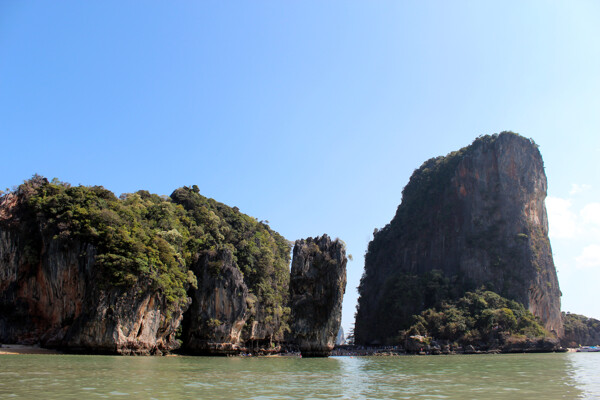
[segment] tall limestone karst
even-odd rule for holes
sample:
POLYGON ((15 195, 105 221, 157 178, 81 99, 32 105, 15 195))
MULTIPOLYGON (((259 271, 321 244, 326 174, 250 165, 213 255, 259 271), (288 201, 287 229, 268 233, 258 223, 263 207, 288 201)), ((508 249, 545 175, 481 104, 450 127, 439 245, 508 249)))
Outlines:
POLYGON ((443 157, 430 159, 414 172, 402 193, 402 201, 392 221, 382 229, 375 232, 365 257, 365 271, 359 287, 360 295, 355 324, 355 336, 357 344, 378 344, 393 343, 399 332, 411 325, 413 316, 445 299, 457 299, 467 291, 482 287, 521 303, 543 322, 546 328, 560 336, 563 332, 560 309, 560 291, 548 236, 548 224, 545 206, 547 183, 541 155, 534 142, 509 131, 480 137, 467 147, 443 157))
POLYGON ((259 350, 281 340, 288 329, 288 318, 290 243, 263 223, 232 208, 200 195, 197 187, 176 189, 170 197, 139 191, 116 198, 114 194, 100 186, 74 186, 35 175, 15 191, 0 197, 0 342, 37 344, 74 351, 126 354, 161 354, 178 348, 182 340, 190 352, 223 354, 250 345, 259 350), (179 331, 184 314, 186 322, 180 336, 179 331))
POLYGON ((214 200, 205 198, 191 188, 179 188, 171 194, 172 201, 182 206, 197 227, 192 232, 201 239, 193 239, 197 249, 189 264, 198 281, 198 288, 189 291, 192 302, 183 319, 183 351, 194 354, 233 354, 241 352, 268 352, 277 351, 279 342, 283 341, 284 335, 289 329, 289 266, 291 245, 284 237, 270 229, 268 225, 214 200))
POLYGON ((341 322, 342 303, 346 285, 346 268, 347 260, 344 243, 338 239, 333 242, 327 234, 320 237, 297 240, 294 246, 290 281, 290 303, 292 314, 292 333, 303 357, 325 357, 330 355, 335 345, 341 322))
MULTIPOLYGON (((157 230, 154 236, 147 235, 155 230, 150 227, 161 219, 150 217, 152 207, 160 208, 161 199, 156 196, 155 201, 146 201, 139 195, 120 200, 103 187, 74 187, 62 182, 48 182, 44 177, 35 176, 14 191, 1 198, 0 209, 0 342, 27 343, 76 351, 127 354, 157 354, 177 348, 176 330, 190 302, 185 290, 196 281, 178 256, 180 248, 157 230)), ((177 228, 166 224, 166 230, 177 228)))

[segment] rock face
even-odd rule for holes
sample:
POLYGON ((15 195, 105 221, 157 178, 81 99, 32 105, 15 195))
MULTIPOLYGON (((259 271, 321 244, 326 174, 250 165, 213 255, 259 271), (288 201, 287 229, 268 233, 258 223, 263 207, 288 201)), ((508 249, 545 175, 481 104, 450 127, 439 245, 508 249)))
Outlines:
POLYGON ((200 196, 194 189, 179 188, 171 196, 174 202, 182 206, 202 229, 194 228, 203 236, 199 250, 190 265, 191 270, 198 279, 198 288, 188 290, 188 294, 192 299, 192 304, 183 321, 183 351, 192 354, 226 355, 247 352, 262 354, 277 352, 284 337, 284 333, 289 330, 289 268, 291 244, 266 224, 239 212, 239 210, 200 196))
POLYGON ((225 249, 213 255, 205 254, 192 268, 198 279, 198 289, 191 291, 192 304, 185 316, 184 329, 184 347, 188 352, 198 354, 233 354, 241 352, 244 346, 241 339, 242 330, 250 314, 248 309, 249 295, 248 289, 243 280, 243 275, 234 263, 233 256, 229 250, 225 249))
POLYGON ((576 314, 563 312, 562 316, 564 328, 564 335, 560 338, 562 346, 574 348, 580 346, 591 346, 600 345, 600 320, 576 314))
POLYGON ((126 290, 118 289, 100 290, 96 287, 90 288, 91 295, 86 298, 84 314, 74 321, 72 328, 68 329, 63 340, 45 343, 45 347, 56 347, 78 352, 93 353, 151 355, 160 355, 177 349, 181 346, 176 338, 176 332, 181 322, 183 313, 189 302, 176 310, 169 313, 165 297, 158 292, 150 290, 150 286, 142 283, 126 290))
POLYGON ((563 329, 560 312, 560 292, 548 236, 548 222, 544 203, 547 186, 541 155, 532 141, 510 132, 504 132, 498 135, 479 137, 470 146, 451 154, 426 161, 413 175, 403 191, 402 201, 393 220, 384 228, 375 232, 365 257, 365 270, 359 289, 360 295, 355 327, 355 335, 357 344, 381 344, 393 342, 399 331, 411 325, 411 316, 435 305, 445 298, 458 298, 468 291, 482 286, 507 298, 520 302, 542 321, 547 329, 561 336, 563 329))
POLYGON ((192 301, 190 308, 184 315, 183 328, 183 348, 186 353, 202 355, 228 355, 248 352, 266 354, 280 350, 281 335, 277 332, 281 327, 282 321, 272 320, 266 317, 263 305, 257 302, 257 297, 250 292, 230 250, 224 249, 211 253, 204 254, 191 268, 198 278, 198 288, 189 291, 192 301))
POLYGON ((342 302, 346 284, 346 267, 347 261, 344 244, 338 240, 333 241, 326 235, 319 237, 296 241, 293 252, 293 256, 290 283, 290 295, 292 315, 292 333, 304 357, 318 357, 329 356, 334 347, 341 321, 342 302))
POLYGON ((27 224, 21 224, 18 197, 12 194, 4 197, 0 206, 0 342, 40 344, 44 347, 57 347, 65 350, 117 354, 157 354, 178 348, 175 333, 187 304, 168 314, 164 296, 141 283, 127 289, 117 288, 100 288, 97 284, 99 277, 95 262, 96 250, 93 245, 49 237, 39 232, 32 232, 27 224), (32 246, 31 235, 39 235, 39 247, 32 246))
POLYGON ((198 187, 176 189, 170 197, 153 195, 144 190, 118 197, 101 186, 75 187, 57 180, 50 181, 37 175, 13 192, 0 197, 0 342, 39 344, 43 346, 90 353, 131 354, 159 354, 180 348, 180 334, 188 353, 201 354, 263 353, 276 352, 289 328, 289 268, 291 244, 266 224, 223 204, 200 195, 198 187), (194 300, 182 327, 183 315, 194 300))
MULTIPOLYGON (((0 342, 35 344, 74 352, 120 354, 161 354, 180 348, 181 338, 184 352, 195 354, 224 355, 246 352, 265 354, 280 351, 290 329, 289 270, 291 243, 266 224, 223 204, 200 195, 197 186, 176 189, 169 198, 142 191, 117 196, 100 186, 83 187, 44 178, 36 175, 13 192, 0 197, 0 342)), ((298 336, 307 355, 325 355, 333 346, 340 322, 342 297, 345 287, 345 252, 343 243, 324 237, 305 242, 308 248, 298 249, 295 286, 298 336)))

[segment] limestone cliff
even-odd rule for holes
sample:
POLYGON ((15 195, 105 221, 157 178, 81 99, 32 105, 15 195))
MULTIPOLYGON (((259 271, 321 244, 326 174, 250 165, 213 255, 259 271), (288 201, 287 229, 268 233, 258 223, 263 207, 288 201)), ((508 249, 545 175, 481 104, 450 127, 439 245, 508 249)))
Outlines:
POLYGON ((532 141, 509 131, 496 135, 479 137, 469 146, 446 156, 428 160, 413 174, 403 192, 402 202, 391 222, 384 228, 375 232, 365 257, 365 271, 359 287, 360 295, 355 328, 356 341, 360 344, 393 342, 400 330, 405 329, 412 323, 411 317, 447 298, 457 299, 467 291, 483 286, 507 298, 520 302, 542 321, 547 329, 561 335, 563 331, 560 313, 560 292, 549 241, 547 216, 544 203, 547 185, 542 159, 537 147, 532 141))
POLYGON ((345 245, 339 240, 332 241, 327 234, 319 237, 296 241, 294 248, 290 281, 290 300, 292 315, 292 332, 303 356, 314 357, 329 356, 334 347, 341 321, 342 302, 346 284, 346 268, 347 260, 345 252, 345 245))
POLYGON ((175 190, 171 196, 174 202, 185 208, 189 216, 201 224, 204 231, 212 236, 202 244, 189 266, 198 280, 198 289, 192 288, 187 293, 192 299, 191 307, 184 317, 183 330, 183 351, 193 354, 233 354, 242 352, 265 353, 277 351, 288 329, 288 318, 290 243, 264 223, 241 213, 235 208, 230 208, 211 199, 207 201, 188 187, 175 190))
POLYGON ((89 243, 57 238, 47 234, 27 217, 28 209, 21 202, 25 199, 17 193, 3 197, 0 207, 0 342, 39 344, 45 347, 56 347, 73 351, 119 354, 158 354, 178 348, 175 333, 187 304, 183 302, 169 313, 165 296, 142 281, 128 288, 120 287, 102 287, 100 272, 95 260, 97 248, 89 243))
POLYGON ((73 186, 57 180, 50 181, 37 175, 13 192, 1 197, 0 210, 0 342, 37 343, 43 346, 75 351, 126 354, 158 354, 179 348, 179 332, 192 353, 228 354, 239 351, 269 352, 275 350, 288 329, 289 268, 291 244, 264 223, 223 204, 200 195, 198 187, 176 189, 170 197, 151 194, 147 191, 125 194, 118 198, 102 187, 73 186), (182 319, 193 298, 194 304, 187 317, 184 329, 180 329, 182 319))
POLYGON ((562 316, 564 328, 564 334, 560 339, 563 347, 594 346, 600 345, 600 320, 576 314, 563 312, 562 316))
MULTIPOLYGON (((179 348, 182 340, 184 352, 198 354, 272 353, 279 351, 290 330, 290 243, 266 224, 214 200, 201 196, 196 186, 179 188, 168 197, 141 191, 117 196, 100 186, 84 187, 36 176, 0 198, 0 342, 38 344, 70 351, 118 354, 162 354, 179 348)), ((345 251, 342 242, 331 240, 326 236, 304 243, 310 247, 297 250, 295 281, 296 332, 306 355, 322 355, 331 350, 340 324, 342 298, 345 287, 345 251)))
POLYGON ((192 269, 198 278, 198 289, 191 291, 192 299, 192 304, 185 317, 183 326, 184 346, 187 352, 198 354, 233 354, 241 352, 243 348, 241 333, 250 314, 248 310, 249 294, 248 289, 243 280, 243 275, 234 263, 233 256, 229 250, 225 249, 218 253, 212 254, 206 254, 193 265, 192 269))
POLYGON ((243 353, 266 354, 280 351, 289 316, 286 295, 281 303, 274 305, 281 310, 274 313, 267 310, 268 305, 260 301, 249 287, 230 249, 225 248, 217 251, 204 254, 191 267, 198 278, 198 287, 189 291, 192 301, 190 308, 184 315, 183 326, 183 351, 189 354, 208 355, 229 355, 243 353))

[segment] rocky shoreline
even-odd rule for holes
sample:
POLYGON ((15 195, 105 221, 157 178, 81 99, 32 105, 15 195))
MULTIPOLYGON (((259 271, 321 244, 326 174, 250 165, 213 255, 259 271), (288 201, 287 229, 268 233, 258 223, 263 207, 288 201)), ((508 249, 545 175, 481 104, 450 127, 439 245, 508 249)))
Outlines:
POLYGON ((410 351, 401 346, 370 347, 358 346, 338 346, 332 351, 332 356, 392 356, 415 355, 452 355, 475 354, 503 354, 526 353, 548 353, 567 352, 576 351, 573 349, 558 347, 550 348, 533 344, 528 346, 514 347, 488 348, 480 348, 470 345, 464 346, 444 346, 433 348, 424 348, 417 351, 410 351))
MULTIPOLYGON (((463 346, 435 349, 423 349, 423 351, 411 352, 400 346, 371 347, 342 345, 337 346, 331 351, 331 356, 340 357, 382 357, 399 356, 422 355, 453 355, 476 354, 498 354, 521 353, 539 353, 576 352, 576 348, 565 348, 561 347, 552 349, 537 347, 539 348, 503 349, 482 349, 471 346, 463 346)), ((0 346, 0 355, 42 355, 67 354, 63 352, 55 349, 50 349, 32 345, 10 344, 4 344, 0 346)), ((301 357, 300 351, 294 349, 284 350, 279 347, 278 351, 270 352, 254 352, 231 354, 228 356, 241 357, 301 357)), ((181 354, 170 354, 167 356, 190 356, 187 354, 183 353, 181 354)))

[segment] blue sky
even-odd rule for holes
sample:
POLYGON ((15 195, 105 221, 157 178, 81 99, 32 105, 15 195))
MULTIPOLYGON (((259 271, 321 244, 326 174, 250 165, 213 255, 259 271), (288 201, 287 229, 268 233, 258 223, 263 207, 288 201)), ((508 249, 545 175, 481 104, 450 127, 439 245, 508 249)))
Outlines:
POLYGON ((344 240, 354 259, 349 265, 343 325, 346 330, 352 325, 364 254, 374 228, 381 228, 393 217, 411 173, 428 158, 449 153, 468 144, 479 135, 511 130, 536 140, 544 158, 549 185, 548 200, 552 244, 563 296, 563 309, 600 318, 600 167, 600 3, 592 1, 396 1, 260 2, 58 1, 0 2, 0 137, 2 145, 2 188, 17 185, 35 173, 76 184, 103 185, 118 194, 143 189, 166 195, 179 186, 197 184, 203 193, 264 221, 291 240, 327 233, 344 240))

